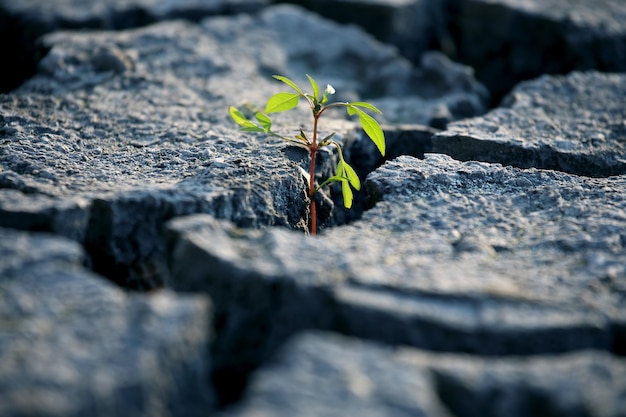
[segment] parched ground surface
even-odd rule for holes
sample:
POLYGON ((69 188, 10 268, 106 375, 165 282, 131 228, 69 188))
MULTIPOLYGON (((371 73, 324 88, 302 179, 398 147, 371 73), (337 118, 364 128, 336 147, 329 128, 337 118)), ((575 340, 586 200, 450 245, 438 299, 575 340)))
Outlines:
MULTIPOLYGON (((506 1, 454 1, 448 11, 436 2, 365 2, 355 5, 354 22, 368 29, 367 16, 378 15, 382 30, 371 36, 355 25, 340 24, 298 7, 257 2, 139 2, 75 7, 65 1, 43 14, 35 2, 0 3, 3 30, 21 34, 22 51, 42 51, 32 77, 0 98, 0 415, 127 415, 136 416, 251 415, 476 416, 624 416, 626 390, 626 128, 624 59, 618 52, 626 31, 614 1, 517 5, 506 1), (343 209, 337 187, 318 193, 320 234, 308 237, 308 157, 304 151, 264 135, 241 133, 227 115, 230 104, 249 112, 286 87, 270 77, 281 73, 308 87, 306 73, 336 88, 336 100, 367 100, 381 107, 388 152, 382 159, 354 121, 341 112, 325 114, 320 125, 323 135, 333 131, 364 182, 351 211, 343 209), (481 24, 492 32, 507 21, 509 30, 471 47, 458 40, 481 24), (554 44, 575 63, 554 67, 559 55, 538 69, 513 65, 549 55, 554 44), (518 47, 491 67, 470 67, 451 60, 450 56, 471 64, 497 49, 518 47), (549 35, 542 44, 519 36, 530 22, 549 35), (417 44, 401 23, 412 22, 429 44, 417 44), (499 86, 491 81, 510 65, 517 69, 499 86), (488 108, 507 89, 514 88, 497 107, 488 108), (45 34, 35 47, 33 33, 45 34), (533 76, 577 69, 569 74, 533 76), (597 45, 593 58, 586 45, 597 45), (496 26, 485 24, 498 15, 496 26)), ((310 128, 310 116, 304 107, 275 117, 278 131, 289 136, 310 128)), ((324 150, 317 163, 318 181, 332 175, 338 155, 324 150)), ((341 10, 345 2, 328 0, 316 10, 341 10)))

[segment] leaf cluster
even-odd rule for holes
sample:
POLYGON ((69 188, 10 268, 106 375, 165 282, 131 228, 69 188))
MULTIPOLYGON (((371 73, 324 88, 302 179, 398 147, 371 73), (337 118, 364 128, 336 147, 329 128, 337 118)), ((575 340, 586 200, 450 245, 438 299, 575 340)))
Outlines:
POLYGON ((378 108, 366 102, 337 102, 329 103, 329 96, 335 93, 334 87, 327 85, 324 91, 320 91, 319 87, 314 79, 307 75, 313 93, 305 93, 298 85, 288 78, 280 75, 274 75, 274 78, 289 86, 294 92, 282 92, 275 94, 268 99, 264 112, 257 111, 254 115, 256 122, 250 120, 240 111, 236 108, 231 106, 229 112, 232 119, 240 126, 242 131, 248 132, 265 133, 306 148, 313 152, 322 147, 332 145, 338 149, 339 159, 335 174, 327 179, 315 189, 316 192, 325 185, 335 182, 341 182, 344 204, 345 208, 351 208, 353 199, 352 188, 359 190, 361 185, 358 176, 355 171, 344 159, 340 144, 334 140, 334 132, 318 141, 317 136, 317 122, 319 118, 327 109, 335 107, 344 107, 349 116, 357 116, 364 131, 376 146, 383 157, 385 153, 385 140, 383 130, 375 119, 364 110, 368 110, 375 113, 382 114, 378 108), (300 103, 301 99, 305 100, 313 112, 314 124, 312 138, 307 137, 302 129, 293 137, 286 137, 272 131, 272 122, 268 114, 282 112, 293 109, 300 103))

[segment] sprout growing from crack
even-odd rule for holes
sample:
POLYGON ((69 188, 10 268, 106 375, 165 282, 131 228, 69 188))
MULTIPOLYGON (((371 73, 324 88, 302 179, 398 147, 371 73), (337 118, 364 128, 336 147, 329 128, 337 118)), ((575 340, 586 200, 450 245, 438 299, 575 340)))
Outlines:
POLYGON ((319 88, 315 80, 307 74, 312 90, 312 94, 305 93, 300 87, 287 77, 276 75, 272 76, 292 88, 296 92, 283 92, 275 94, 268 99, 264 112, 257 111, 254 116, 257 122, 250 121, 243 113, 233 106, 229 107, 229 114, 236 123, 241 126, 242 131, 268 134, 308 150, 310 156, 309 185, 308 193, 311 219, 310 224, 310 231, 311 235, 316 235, 316 210, 315 195, 321 188, 334 182, 340 182, 344 206, 348 209, 352 207, 353 197, 352 188, 358 191, 361 187, 360 180, 355 171, 344 159, 341 145, 333 139, 335 131, 322 139, 318 139, 318 120, 327 109, 335 107, 345 107, 349 116, 356 115, 364 131, 376 146, 383 157, 385 153, 385 139, 383 131, 378 122, 363 109, 369 110, 375 113, 382 114, 378 108, 366 102, 338 102, 328 103, 328 96, 335 94, 335 89, 328 83, 320 98, 319 88), (291 110, 297 106, 301 98, 305 99, 311 109, 313 117, 313 126, 310 139, 301 128, 294 137, 285 137, 271 130, 272 122, 268 114, 291 110), (317 153, 320 149, 327 146, 335 146, 338 151, 339 161, 334 175, 328 178, 319 185, 315 187, 315 161, 317 153))

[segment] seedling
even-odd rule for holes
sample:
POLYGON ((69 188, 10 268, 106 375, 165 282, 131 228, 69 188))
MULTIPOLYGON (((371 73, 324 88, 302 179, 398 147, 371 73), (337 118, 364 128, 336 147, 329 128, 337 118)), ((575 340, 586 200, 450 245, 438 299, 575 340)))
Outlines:
POLYGON ((360 181, 354 169, 344 160, 341 145, 333 139, 335 131, 322 139, 318 139, 318 120, 327 109, 335 107, 345 107, 349 116, 357 115, 361 125, 366 134, 374 143, 383 157, 385 153, 385 140, 383 131, 377 121, 362 109, 382 114, 375 106, 365 102, 338 102, 328 103, 328 96, 335 93, 334 89, 329 83, 321 94, 316 81, 307 74, 312 90, 312 94, 307 94, 295 83, 286 77, 278 75, 272 76, 290 87, 296 92, 282 92, 271 96, 267 102, 264 112, 255 112, 256 122, 249 120, 243 113, 233 106, 229 108, 230 117, 240 126, 242 131, 264 133, 279 138, 297 146, 307 149, 310 155, 309 184, 308 196, 310 201, 310 231, 311 235, 316 235, 316 210, 315 195, 321 188, 334 182, 340 182, 344 206, 348 209, 352 207, 353 197, 352 187, 358 191, 361 186, 360 181), (272 131, 272 122, 268 114, 291 110, 296 107, 302 98, 306 100, 311 109, 313 117, 313 129, 310 137, 301 129, 293 138, 283 136, 272 131), (317 152, 322 148, 327 146, 335 146, 338 151, 339 160, 335 174, 316 186, 315 181, 315 161, 317 152))

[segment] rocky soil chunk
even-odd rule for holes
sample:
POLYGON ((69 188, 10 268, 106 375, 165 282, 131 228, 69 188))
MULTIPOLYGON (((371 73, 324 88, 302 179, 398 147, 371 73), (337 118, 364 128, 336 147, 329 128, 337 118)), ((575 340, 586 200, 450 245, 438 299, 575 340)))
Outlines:
POLYGON ((368 177, 366 186, 377 203, 357 222, 331 229, 314 239, 285 230, 248 231, 201 216, 176 219, 170 223, 172 287, 179 290, 206 292, 215 300, 219 328, 215 348, 216 366, 251 366, 265 359, 291 334, 305 328, 328 329, 364 338, 394 344, 405 344, 438 351, 459 351, 487 355, 530 355, 593 348, 619 353, 624 351, 626 322, 624 293, 626 227, 624 178, 592 179, 542 170, 524 170, 477 162, 462 163, 443 155, 430 154, 423 160, 403 156, 382 166, 368 177))
MULTIPOLYGON (((204 26, 219 37, 225 48, 234 50, 246 57, 253 57, 259 61, 262 73, 272 74, 283 68, 277 68, 278 63, 284 64, 288 75, 300 85, 309 85, 303 74, 307 73, 320 82, 330 83, 338 93, 332 100, 342 101, 367 100, 379 106, 383 112, 382 121, 393 123, 419 123, 441 127, 450 121, 485 113, 490 97, 484 86, 476 81, 470 68, 453 62, 439 52, 429 52, 414 64, 400 56, 397 49, 379 42, 354 26, 340 25, 311 13, 305 13, 299 8, 284 5, 270 8, 260 14, 258 19, 244 14, 235 18, 208 19, 204 26), (277 49, 284 52, 282 56, 276 54, 277 49)), ((233 89, 248 91, 248 83, 233 89)), ((228 83, 220 88, 220 92, 233 85, 228 83)), ((250 85, 250 91, 259 89, 250 85)))
POLYGON ((567 76, 555 77, 544 76, 538 79, 520 84, 504 101, 503 105, 483 116, 453 123, 447 130, 435 136, 433 140, 433 150, 463 160, 475 160, 495 162, 526 168, 532 167, 557 170, 581 175, 599 177, 626 173, 626 107, 623 102, 626 95, 626 74, 606 74, 595 72, 576 72, 567 76))
POLYGON ((514 0, 452 0, 451 29, 455 40, 456 58, 474 68, 480 81, 486 84, 496 100, 503 96, 520 81, 534 78, 544 74, 561 74, 576 70, 595 70, 617 72, 626 72, 626 9, 622 0, 531 0, 522 2, 514 0))
MULTIPOLYGON (((300 406, 322 413, 350 410, 392 415, 465 416, 565 415, 615 416, 622 410, 626 345, 626 204, 624 76, 580 71, 561 77, 546 76, 519 86, 500 107, 485 115, 490 96, 471 70, 434 51, 411 59, 354 26, 343 26, 292 5, 269 6, 250 14, 207 16, 191 2, 107 2, 108 30, 144 19, 144 4, 153 20, 192 13, 188 20, 172 20, 130 30, 56 31, 41 38, 42 58, 33 77, 0 100, 0 415, 202 415, 238 397, 251 373, 273 357, 277 361, 253 379, 250 395, 236 412, 281 414, 300 406), (308 157, 304 151, 261 135, 242 134, 227 114, 229 104, 252 116, 272 94, 289 89, 270 76, 281 73, 307 87, 306 73, 336 88, 335 100, 368 100, 383 109, 389 161, 380 157, 344 112, 326 112, 320 126, 322 136, 333 131, 364 182, 350 215, 338 207, 336 187, 318 194, 320 234, 306 237, 308 157), (336 333, 307 336, 280 350, 292 336, 311 328, 336 333), (147 294, 126 292, 161 288, 147 294), (209 296, 216 310, 209 314, 209 296), (361 340, 340 339, 338 333, 361 340)), ((564 14, 565 3, 454 0, 446 2, 400 0, 386 3, 380 24, 421 14, 446 12, 444 29, 433 37, 451 55, 458 37, 480 29, 496 39, 477 46, 498 49, 497 69, 520 64, 503 83, 529 76, 537 56, 547 63, 546 72, 619 64, 623 57, 621 10, 608 15, 616 0, 592 3, 580 0, 564 14), (573 67, 552 67, 549 50, 556 38, 554 57, 573 67), (489 32, 511 27, 516 36, 489 32), (578 56, 579 45, 595 44, 578 56), (525 49, 526 37, 539 43, 525 49), (476 28, 464 20, 476 15, 476 28)), ((311 125, 311 112, 303 107, 273 119, 279 132, 289 136, 311 125)), ((97 1, 71 11, 50 12, 51 22, 68 13, 82 28, 104 3, 97 1)), ((33 2, 0 2, 0 27, 4 10, 21 10, 16 16, 31 16, 33 2)), ((318 158, 320 178, 331 174, 338 155, 328 150, 318 158)), ((441 15, 419 20, 414 36, 439 28, 441 15)), ((215 8, 259 7, 260 1, 206 2, 215 8)), ((497 70, 480 68, 499 89, 497 70)), ((364 9, 382 4, 374 0, 358 4, 364 9)))
MULTIPOLYGON (((117 32, 57 32, 43 38, 51 52, 40 62, 39 74, 14 93, 0 96, 3 146, 0 150, 0 180, 5 187, 21 191, 4 190, 2 226, 51 231, 84 240, 96 271, 127 287, 150 288, 162 285, 167 275, 159 233, 163 222, 177 215, 201 212, 230 220, 243 227, 283 226, 304 230, 307 213, 306 178, 301 168, 307 165, 306 155, 267 138, 240 133, 226 112, 229 105, 241 105, 244 110, 264 105, 266 99, 283 88, 268 74, 281 73, 301 81, 306 71, 345 90, 346 97, 357 100, 375 86, 382 93, 399 94, 417 74, 449 81, 430 95, 430 105, 414 108, 430 121, 437 106, 446 108, 458 100, 474 102, 479 113, 481 87, 460 67, 432 55, 429 66, 414 68, 393 49, 380 43, 359 30, 334 24, 293 6, 267 8, 258 16, 211 17, 198 25, 187 22, 166 22, 143 28, 117 32), (56 213, 65 213, 74 206, 74 221, 67 218, 60 225, 56 213), (327 63, 341 59, 341 71, 327 63), (461 84, 468 88, 465 94, 459 90, 461 84), (319 42, 307 41, 315 34, 319 42), (297 26, 296 36, 287 36, 297 26)), ((357 136, 353 123, 331 115, 321 128, 339 131, 338 139, 357 136)), ((290 136, 289 126, 309 126, 310 116, 304 109, 276 120, 290 136)), ((320 193, 320 223, 333 223, 332 202, 320 193)), ((332 153, 320 158, 319 174, 328 177, 335 164, 332 153)))
MULTIPOLYGON (((44 231, 69 238, 79 242, 84 240, 89 217, 88 202, 80 198, 59 199, 42 194, 30 194, 22 192, 24 190, 10 188, 0 188, 0 226, 9 227, 21 230, 44 231)), ((13 176, 12 173, 3 172, 2 179, 7 179, 13 176)))
POLYGON ((76 243, 52 235, 27 233, 0 228, 0 415, 5 416, 56 416, 115 415, 143 416, 156 415, 204 415, 213 405, 213 394, 208 382, 211 309, 208 299, 200 295, 178 296, 168 291, 150 295, 128 294, 84 268, 85 254, 76 243))
POLYGON ((530 358, 486 359, 464 355, 440 354, 405 348, 397 350, 334 335, 315 332, 299 336, 289 343, 273 361, 256 374, 245 399, 234 409, 221 415, 225 417, 244 416, 267 417, 276 415, 333 416, 357 415, 362 416, 495 417, 502 416, 522 417, 544 415, 564 416, 621 417, 626 406, 626 360, 609 356, 606 352, 588 351, 568 354, 557 357, 539 356, 530 358))
POLYGON ((346 23, 358 24, 383 41, 397 46, 403 55, 417 64, 426 50, 437 50, 473 68, 479 81, 485 84, 492 95, 492 103, 496 104, 520 81, 532 79, 544 74, 564 74, 576 70, 593 70, 616 72, 626 72, 626 10, 622 0, 444 0, 371 0, 363 1, 341 0, 291 0, 330 18, 346 23))
POLYGON ((49 0, 45 1, 35 0, 0 0, 0 39, 11 39, 0 47, 0 52, 10 64, 0 67, 0 92, 5 92, 15 88, 35 73, 38 61, 47 53, 47 49, 38 43, 39 37, 47 33, 62 29, 123 29, 141 26, 163 20, 181 18, 196 21, 211 15, 225 14, 255 11, 268 3, 264 0, 213 0, 209 1, 195 0, 176 1, 156 0, 100 0, 92 1, 70 0, 49 0))
POLYGON ((443 40, 450 35, 446 33, 446 20, 447 16, 445 2, 433 0, 372 0, 362 1, 340 0, 292 0, 289 2, 299 4, 328 18, 344 23, 354 23, 364 28, 378 39, 386 43, 396 45, 403 55, 416 62, 420 60, 421 55, 428 50, 439 49, 443 40))

